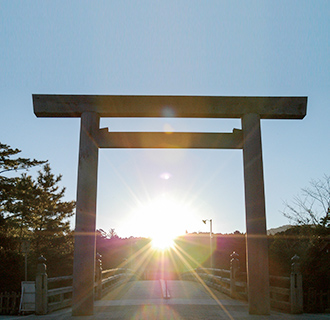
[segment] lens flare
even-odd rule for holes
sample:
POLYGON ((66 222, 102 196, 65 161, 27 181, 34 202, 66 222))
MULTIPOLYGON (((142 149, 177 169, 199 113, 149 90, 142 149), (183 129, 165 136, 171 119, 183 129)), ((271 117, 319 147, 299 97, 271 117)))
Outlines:
MULTIPOLYGON (((134 211, 134 218, 130 223, 135 229, 139 235, 150 238, 152 241, 152 247, 165 250, 164 249, 172 247, 174 243, 173 241, 179 236, 185 234, 188 227, 187 225, 191 219, 193 211, 189 206, 173 198, 163 195, 152 200, 147 204, 141 205, 139 209, 134 211)), ((165 173, 163 179, 169 179, 170 175, 165 173)))

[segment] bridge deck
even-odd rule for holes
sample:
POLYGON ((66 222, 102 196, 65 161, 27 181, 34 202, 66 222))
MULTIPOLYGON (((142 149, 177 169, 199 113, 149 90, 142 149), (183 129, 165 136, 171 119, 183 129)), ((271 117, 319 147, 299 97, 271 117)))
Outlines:
POLYGON ((294 319, 301 320, 319 319, 320 320, 330 319, 330 314, 324 314, 312 315, 308 314, 298 315, 283 314, 276 312, 272 312, 270 316, 256 316, 248 314, 248 308, 246 303, 232 299, 225 295, 213 290, 204 287, 200 284, 194 282, 184 281, 168 281, 168 287, 171 299, 163 299, 162 289, 159 281, 133 281, 117 287, 100 301, 95 301, 95 312, 94 316, 74 317, 71 316, 71 309, 66 309, 44 316, 0 316, 0 320, 5 319, 17 320, 20 319, 34 320, 38 319, 74 320, 82 319, 87 320, 97 319, 124 320, 128 319, 133 320, 141 319, 155 320, 161 319, 200 320, 198 319, 217 320, 227 319, 234 320, 241 320, 245 319, 254 320, 294 319))
POLYGON ((164 299, 164 293, 161 288, 160 281, 142 281, 130 282, 117 288, 104 297, 101 301, 96 302, 96 306, 141 305, 139 306, 152 305, 218 305, 217 299, 218 300, 227 304, 229 302, 241 305, 244 303, 238 302, 219 292, 212 290, 203 288, 201 285, 195 282, 172 280, 167 282, 167 287, 170 298, 168 299, 164 299))

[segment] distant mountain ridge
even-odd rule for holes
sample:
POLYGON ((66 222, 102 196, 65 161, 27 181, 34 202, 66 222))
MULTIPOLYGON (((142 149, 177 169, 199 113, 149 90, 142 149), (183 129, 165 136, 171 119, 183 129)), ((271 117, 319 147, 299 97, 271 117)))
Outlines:
POLYGON ((276 228, 272 228, 268 230, 267 231, 267 235, 273 235, 277 233, 285 231, 294 226, 292 225, 284 225, 276 228))

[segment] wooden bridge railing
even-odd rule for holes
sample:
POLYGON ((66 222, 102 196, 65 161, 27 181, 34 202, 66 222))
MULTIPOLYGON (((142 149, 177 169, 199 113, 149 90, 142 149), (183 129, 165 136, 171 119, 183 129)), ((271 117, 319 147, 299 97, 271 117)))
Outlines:
MULTIPOLYGON (((44 300, 47 301, 47 312, 49 313, 56 310, 67 307, 71 306, 72 302, 72 285, 73 275, 67 276, 51 278, 47 278, 47 292, 45 291, 42 293, 47 295, 44 300), (71 283, 71 286, 63 286, 56 288, 48 289, 52 283, 55 287, 63 283, 71 283)), ((38 291, 36 291, 36 303, 37 301, 38 291)), ((39 315, 40 313, 35 312, 39 315)))
MULTIPOLYGON (((35 285, 36 285, 35 313, 39 315, 43 315, 54 311, 60 309, 68 307, 72 305, 72 295, 73 289, 72 285, 73 275, 50 278, 47 277, 45 260, 42 256, 39 260, 35 285), (50 289, 48 287, 56 287, 50 289)), ((100 299, 113 288, 114 285, 130 278, 131 274, 128 269, 120 268, 106 270, 102 270, 102 265, 99 260, 97 262, 95 280, 94 288, 95 290, 95 299, 100 299)))
MULTIPOLYGON (((238 255, 234 252, 231 256, 231 270, 220 269, 200 268, 189 271, 183 274, 183 279, 196 281, 203 280, 205 284, 234 298, 243 299, 248 300, 247 281, 247 274, 239 271, 239 264, 238 255)), ((302 278, 299 267, 299 257, 295 255, 292 259, 292 268, 290 277, 279 277, 270 275, 270 299, 271 307, 283 311, 297 314, 303 312, 303 297, 302 278)))
MULTIPOLYGON (((47 278, 46 267, 46 258, 40 257, 39 260, 35 284, 36 290, 35 308, 36 314, 46 314, 59 309, 72 306, 72 276, 67 276, 51 278, 47 278)), ((231 256, 231 266, 230 270, 200 268, 184 273, 182 277, 185 280, 198 280, 202 279, 207 285, 235 298, 248 300, 246 273, 240 272, 238 256, 235 252, 231 256)), ((299 257, 296 256, 292 258, 292 271, 290 277, 282 277, 270 276, 270 299, 272 308, 279 309, 283 311, 294 313, 302 313, 303 306, 302 277, 299 268, 299 257)), ((99 255, 96 260, 95 289, 95 299, 99 299, 112 289, 114 285, 132 278, 132 273, 127 269, 119 268, 106 270, 102 270, 102 263, 101 258, 99 255)))

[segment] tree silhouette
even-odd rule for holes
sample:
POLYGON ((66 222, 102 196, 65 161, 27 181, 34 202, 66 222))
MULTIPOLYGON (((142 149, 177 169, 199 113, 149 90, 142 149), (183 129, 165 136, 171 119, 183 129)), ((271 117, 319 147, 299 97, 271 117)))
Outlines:
POLYGON ((321 225, 325 226, 330 224, 330 175, 324 175, 323 179, 313 180, 310 183, 310 187, 304 188, 301 190, 301 194, 294 197, 291 205, 286 201, 284 211, 282 212, 284 216, 288 218, 292 223, 299 225, 321 225))

